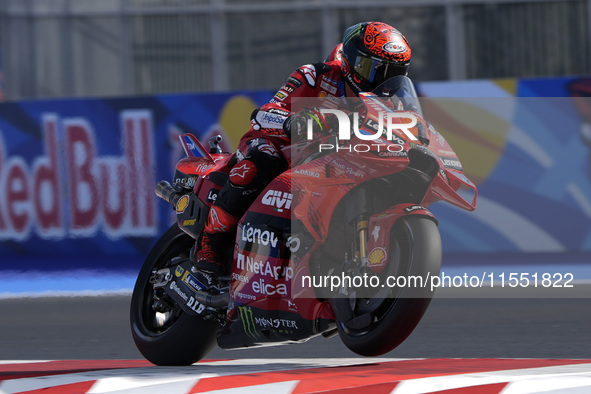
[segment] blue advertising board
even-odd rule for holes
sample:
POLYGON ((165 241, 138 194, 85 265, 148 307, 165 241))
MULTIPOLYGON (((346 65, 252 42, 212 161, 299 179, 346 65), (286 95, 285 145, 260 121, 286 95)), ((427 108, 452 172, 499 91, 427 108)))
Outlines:
POLYGON ((0 103, 0 252, 2 269, 41 269, 48 270, 97 265, 106 268, 137 268, 156 238, 170 226, 172 219, 170 206, 156 198, 153 191, 155 183, 161 179, 171 180, 175 163, 184 155, 177 136, 190 131, 203 139, 215 134, 224 135, 223 147, 228 150, 234 149, 241 134, 248 130, 250 112, 270 98, 271 92, 234 93, 228 94, 176 95, 109 99, 62 100, 0 103))
POLYGON ((448 253, 481 254, 519 253, 552 256, 556 260, 564 259, 567 254, 577 259, 591 258, 591 78, 550 78, 544 79, 489 80, 420 84, 423 97, 434 98, 425 107, 426 116, 449 141, 458 154, 467 176, 477 184, 479 191, 477 210, 471 213, 466 213, 445 205, 432 206, 433 211, 439 219, 445 249, 448 253))
MULTIPOLYGON (((58 270, 74 268, 137 269, 157 237, 169 227, 173 220, 172 209, 153 194, 154 183, 162 179, 171 180, 175 163, 184 155, 177 136, 190 131, 204 141, 216 134, 223 134, 225 150, 234 150, 242 133, 248 130, 250 112, 273 97, 270 90, 216 94, 191 94, 117 98, 6 102, 0 104, 0 270, 58 270)), ((561 79, 425 83, 418 85, 423 97, 439 98, 425 108, 427 117, 433 115, 435 127, 446 137, 457 152, 466 173, 480 188, 476 212, 465 212, 448 205, 436 204, 432 208, 439 220, 445 253, 591 253, 591 114, 584 99, 577 101, 572 97, 591 96, 591 79, 565 78, 561 79), (495 109, 511 101, 511 110, 500 113, 495 109), (468 96, 476 92, 487 99, 481 102, 468 96), (442 108, 447 115, 436 116, 442 108), (453 98, 450 91, 465 99, 453 98)))

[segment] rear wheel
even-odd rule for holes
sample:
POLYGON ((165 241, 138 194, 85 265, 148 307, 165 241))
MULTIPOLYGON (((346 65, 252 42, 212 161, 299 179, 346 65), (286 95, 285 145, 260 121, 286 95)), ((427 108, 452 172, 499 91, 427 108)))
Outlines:
POLYGON ((166 296, 161 289, 156 291, 149 281, 153 271, 165 268, 171 264, 171 259, 175 257, 188 257, 189 252, 194 243, 194 239, 189 236, 174 223, 160 238, 149 253, 141 269, 133 291, 130 314, 132 335, 138 349, 146 359, 157 365, 189 365, 205 357, 216 344, 216 333, 219 328, 218 324, 212 321, 207 321, 198 316, 192 316, 183 312, 179 305, 166 296))
POLYGON ((337 302, 351 314, 347 321, 337 321, 338 332, 344 344, 355 353, 365 356, 377 356, 392 350, 403 342, 416 327, 431 301, 432 293, 428 287, 419 289, 410 282, 412 277, 438 276, 441 264, 441 239, 436 223, 431 219, 417 215, 403 217, 394 224, 391 233, 389 256, 386 268, 381 274, 381 285, 387 277, 404 277, 410 287, 381 286, 375 289, 371 289, 369 294, 352 294, 351 298, 330 300, 333 305, 337 302))

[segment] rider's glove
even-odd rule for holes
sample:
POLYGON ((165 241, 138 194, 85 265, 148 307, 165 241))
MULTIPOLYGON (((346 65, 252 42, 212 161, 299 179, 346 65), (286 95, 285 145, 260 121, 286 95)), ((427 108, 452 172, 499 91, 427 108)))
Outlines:
POLYGON ((306 140, 308 137, 308 123, 311 123, 312 127, 312 140, 320 136, 326 135, 334 129, 334 125, 333 124, 335 120, 332 116, 326 117, 321 114, 318 110, 311 108, 307 108, 298 113, 291 114, 282 126, 286 134, 291 138, 292 142, 298 142, 306 140))

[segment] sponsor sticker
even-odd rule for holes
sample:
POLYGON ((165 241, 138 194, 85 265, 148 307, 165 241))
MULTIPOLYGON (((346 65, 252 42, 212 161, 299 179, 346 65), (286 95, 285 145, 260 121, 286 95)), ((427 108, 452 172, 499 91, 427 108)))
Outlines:
POLYGON ((285 279, 285 281, 291 281, 294 275, 294 271, 292 267, 272 264, 268 261, 260 260, 256 261, 253 257, 239 253, 237 259, 237 268, 244 271, 270 278, 276 280, 285 279))
POLYGON ((189 197, 190 196, 186 195, 184 196, 183 196, 178 200, 176 208, 176 212, 177 214, 181 214, 184 213, 189 204, 189 197))
POLYGON ((279 240, 275 233, 270 230, 264 230, 250 225, 250 223, 248 223, 242 227, 241 235, 241 239, 246 242, 267 246, 272 246, 270 247, 276 248, 278 244, 279 240))
POLYGON ((298 329, 296 321, 292 320, 275 318, 269 318, 255 317, 255 323, 260 327, 264 329, 279 329, 283 328, 298 329))
POLYGON ((249 277, 245 275, 241 275, 236 273, 232 273, 231 278, 234 282, 234 280, 246 283, 249 283, 249 277))
POLYGON ((312 171, 300 169, 296 168, 293 172, 293 173, 297 174, 311 177, 316 178, 320 178, 320 173, 312 171))
POLYGON ((392 42, 388 42, 383 45, 383 50, 390 53, 400 53, 404 52, 407 48, 406 47, 403 43, 399 42, 395 42, 391 41, 392 42))
POLYGON ((375 241, 376 243, 379 238, 381 229, 381 226, 375 226, 372 232, 372 235, 374 239, 374 243, 375 241))
POLYGON ((444 167, 449 168, 460 171, 462 171, 462 166, 459 160, 455 158, 445 157, 440 157, 441 160, 444 166, 444 167))
POLYGON ((338 81, 335 80, 324 75, 322 77, 323 81, 324 81, 334 86, 338 86, 338 81))
POLYGON ((290 209, 292 201, 292 194, 290 193, 273 190, 268 190, 261 200, 262 204, 273 207, 276 211, 281 212, 285 209, 290 209))
POLYGON ((302 86, 302 82, 298 79, 294 77, 289 77, 286 83, 293 85, 296 89, 297 88, 301 86, 302 86))
POLYGON ((283 124, 286 120, 286 116, 281 115, 270 112, 265 112, 261 111, 256 115, 256 119, 260 126, 264 128, 282 128, 283 124))
POLYGON ((189 296, 182 291, 177 285, 176 282, 172 281, 170 285, 170 289, 176 293, 183 301, 187 302, 189 298, 189 296))
POLYGON ((196 177, 184 177, 182 178, 178 177, 174 179, 174 183, 177 184, 182 184, 186 186, 186 187, 193 188, 195 185, 196 181, 196 177))
POLYGON ((285 283, 280 283, 276 284, 270 283, 266 283, 265 279, 261 278, 260 279, 252 283, 251 287, 254 292, 259 294, 272 296, 273 295, 288 295, 287 286, 285 283))
POLYGON ((188 301, 186 305, 194 311, 199 314, 201 314, 205 309, 205 305, 202 304, 198 302, 195 298, 191 296, 188 301))
POLYGON ((243 328, 247 336, 251 337, 253 339, 258 339, 260 335, 257 331, 254 321, 253 313, 251 308, 247 307, 242 307, 242 306, 238 308, 240 316, 243 326, 243 328))
POLYGON ((381 247, 376 247, 369 253, 368 258, 368 265, 371 267, 379 267, 384 266, 387 260, 387 253, 385 249, 381 247))
POLYGON ((281 90, 275 94, 274 98, 280 101, 282 101, 287 97, 288 93, 281 90))
POLYGON ((183 274, 185 270, 181 266, 177 266, 175 272, 176 277, 181 277, 183 274))
POLYGON ((336 94, 337 90, 337 87, 330 84, 323 80, 320 85, 320 88, 325 90, 332 94, 336 94))
POLYGON ((280 90, 283 91, 284 91, 289 94, 290 93, 292 93, 295 89, 292 85, 288 84, 284 85, 283 85, 280 90))
POLYGON ((404 212, 408 213, 413 212, 419 210, 424 210, 426 209, 422 206, 418 205, 412 205, 414 206, 410 206, 403 209, 404 212))
POLYGON ((267 113, 271 113, 276 114, 286 117, 290 116, 290 112, 281 109, 275 108, 271 108, 266 111, 267 113))
POLYGON ((209 190, 207 197, 206 202, 211 203, 213 203, 217 198, 219 190, 213 188, 209 190))
POLYGON ((184 274, 181 279, 181 280, 189 286, 192 290, 197 291, 203 289, 204 287, 196 278, 187 271, 186 270, 184 274))

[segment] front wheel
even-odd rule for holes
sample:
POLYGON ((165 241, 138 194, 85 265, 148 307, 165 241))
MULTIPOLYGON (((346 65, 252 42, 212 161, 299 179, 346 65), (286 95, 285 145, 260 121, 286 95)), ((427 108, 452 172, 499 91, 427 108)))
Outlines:
MULTIPOLYGON (((430 303, 433 294, 428 287, 416 293, 416 288, 401 289, 392 287, 386 289, 385 294, 383 288, 370 297, 346 300, 351 306, 353 318, 345 322, 337 321, 338 332, 343 343, 352 351, 363 356, 377 356, 390 351, 402 343, 416 327, 430 303)), ((440 271, 442 255, 441 239, 436 223, 431 219, 420 216, 407 216, 397 221, 391 231, 390 250, 386 273, 390 277, 404 276, 408 279, 419 276, 426 278, 430 276, 438 276, 440 271)))
POLYGON ((189 365, 205 357, 216 344, 216 333, 219 328, 218 324, 212 321, 207 321, 198 316, 188 315, 161 290, 155 292, 149 281, 153 271, 167 267, 173 257, 187 257, 194 240, 174 224, 159 239, 149 253, 139 273, 132 296, 130 315, 132 335, 138 349, 146 359, 157 365, 189 365), (164 303, 167 307, 154 307, 164 303))

